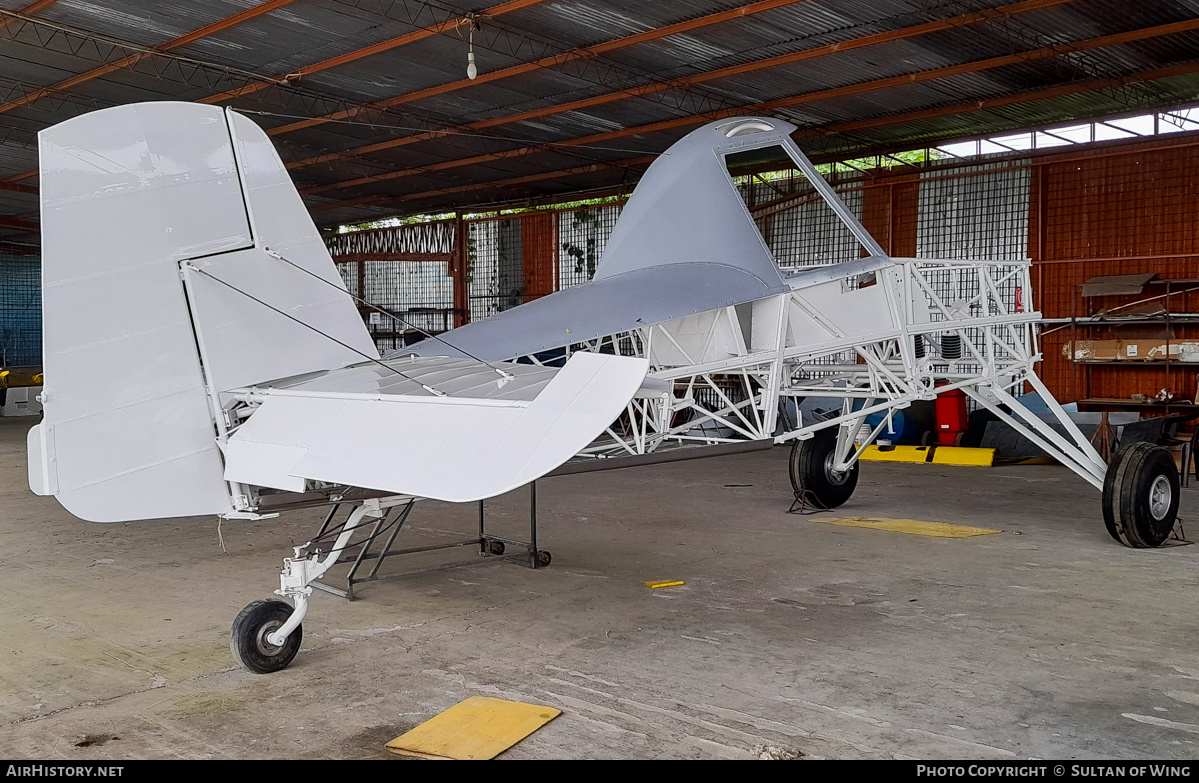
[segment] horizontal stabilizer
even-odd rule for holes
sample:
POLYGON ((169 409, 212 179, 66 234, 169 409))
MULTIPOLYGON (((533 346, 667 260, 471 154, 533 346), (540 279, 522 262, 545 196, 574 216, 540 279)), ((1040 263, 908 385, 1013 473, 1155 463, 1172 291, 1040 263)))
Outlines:
POLYGON ((265 391, 262 404, 226 445, 226 480, 300 492, 306 479, 455 502, 474 501, 516 489, 566 462, 606 429, 640 389, 648 368, 646 360, 579 352, 530 400, 407 394, 361 394, 295 390, 265 391))

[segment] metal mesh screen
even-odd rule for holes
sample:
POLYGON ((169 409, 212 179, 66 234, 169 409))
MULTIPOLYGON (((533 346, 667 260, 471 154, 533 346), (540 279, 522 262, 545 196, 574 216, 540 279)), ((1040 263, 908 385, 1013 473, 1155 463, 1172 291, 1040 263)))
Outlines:
POLYGON ((368 319, 369 328, 377 337, 395 332, 403 332, 406 328, 415 328, 434 333, 445 331, 452 326, 453 280, 449 274, 448 263, 433 261, 367 261, 363 263, 364 277, 364 299, 404 320, 398 323, 387 317, 368 319))
POLYGON ((440 333, 453 327, 454 280, 449 273, 449 259, 454 249, 455 225, 453 221, 413 223, 331 235, 325 238, 327 248, 337 261, 337 267, 348 290, 371 305, 358 305, 378 348, 384 352, 401 347, 419 338, 422 333, 440 333), (374 311, 371 306, 385 310, 396 318, 374 311))
POLYGON ((1027 259, 1031 176, 1026 160, 1007 163, 974 166, 927 174, 921 177, 917 223, 917 257, 959 259, 1016 260, 1027 259))
MULTIPOLYGON (((755 177, 753 182, 739 187, 749 203, 762 197, 761 192, 776 196, 776 201, 765 206, 751 207, 751 212, 775 260, 784 271, 814 265, 826 265, 861 258, 861 247, 856 238, 799 171, 775 173, 785 176, 782 188, 779 181, 764 182, 755 177), (789 193, 784 198, 776 195, 781 191, 789 193)), ((862 212, 862 192, 860 188, 843 186, 835 188, 852 213, 860 219, 862 212)))
POLYGON ((36 256, 14 255, 0 252, 0 366, 40 365, 42 361, 41 299, 41 279, 40 258, 36 256))
MULTIPOLYGON (((784 271, 811 265, 824 265, 861 258, 861 247, 855 237, 813 187, 804 174, 796 168, 785 168, 775 171, 734 177, 734 183, 746 204, 775 260, 784 271)), ((861 188, 852 186, 838 186, 834 180, 832 184, 855 217, 861 219, 863 202, 861 188)))
MULTIPOLYGON (((784 270, 813 265, 823 265, 853 260, 861 256, 860 245, 850 230, 836 216, 814 190, 800 202, 776 214, 759 218, 759 226, 779 266, 784 270)), ((860 219, 862 202, 862 190, 841 188, 838 193, 852 212, 860 219)))
POLYGON ((347 290, 353 294, 357 295, 359 274, 359 265, 354 262, 340 262, 336 264, 339 273, 347 290))
POLYGON ((557 238, 559 251, 559 265, 558 269, 560 288, 572 287, 592 279, 609 237, 623 208, 621 204, 588 206, 556 213, 557 238))
MULTIPOLYGON (((563 286, 563 267, 559 260, 567 254, 559 251, 557 214, 547 210, 534 210, 510 217, 488 218, 466 222, 469 315, 472 322, 554 292, 563 286)), ((606 241, 608 232, 603 229, 603 220, 581 220, 587 227, 594 223, 594 247, 606 241)), ((581 237, 583 248, 580 252, 584 263, 580 274, 586 274, 587 240, 581 237)), ((574 266, 570 266, 571 275, 566 284, 574 284, 574 266)), ((598 248, 594 253, 594 261, 598 262, 598 248)))
POLYGON ((520 219, 490 219, 470 222, 467 229, 468 243, 467 250, 470 320, 475 321, 521 304, 524 300, 523 265, 521 223, 520 219))
MULTIPOLYGON (((996 164, 984 164, 930 173, 921 177, 918 199, 916 257, 929 258, 1018 261, 1027 259, 1031 184, 1031 172, 1023 160, 996 164)), ((973 299, 980 293, 980 281, 976 270, 952 268, 927 271, 926 275, 934 291, 948 305, 973 299)), ((1017 282, 1014 278, 998 284, 998 293, 1006 306, 1014 310, 1017 299, 1017 282)), ((977 350, 983 349, 984 332, 971 328, 966 334, 977 350)), ((974 316, 994 314, 973 312, 974 316)))

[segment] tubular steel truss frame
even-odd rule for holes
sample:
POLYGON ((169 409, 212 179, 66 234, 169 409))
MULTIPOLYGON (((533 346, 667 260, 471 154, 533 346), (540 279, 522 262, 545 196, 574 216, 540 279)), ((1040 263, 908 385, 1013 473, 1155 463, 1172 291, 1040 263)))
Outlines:
MULTIPOLYGON (((875 284, 855 289, 862 276, 802 288, 803 274, 793 278, 792 292, 754 303, 752 342, 745 339, 737 306, 709 312, 701 339, 681 340, 682 321, 655 324, 568 347, 567 354, 580 350, 638 356, 651 359, 651 376, 667 384, 660 395, 632 399, 623 416, 580 456, 601 459, 647 454, 684 445, 729 443, 770 439, 779 444, 812 437, 818 430, 839 427, 835 470, 848 470, 866 447, 854 442, 868 415, 885 413, 865 443, 872 442, 890 422, 892 412, 957 388, 1093 485, 1101 489, 1107 465, 1037 377, 1034 368, 1040 358, 1034 328, 1041 315, 1018 306, 1022 293, 1031 291, 1028 261, 894 259, 894 264, 877 270, 875 284), (831 316, 841 296, 871 294, 873 302, 885 308, 884 317, 848 324, 831 316), (841 413, 824 419, 806 421, 798 408, 784 403, 810 396, 842 399, 841 413), (1028 386, 1045 401, 1054 423, 1041 419, 1016 399, 1028 386), (759 328, 758 313, 776 315, 771 329, 759 328), (822 328, 817 340, 809 339, 813 322, 822 328), (712 357, 714 344, 726 350, 727 356, 712 357)), ((565 359, 527 356, 518 361, 555 365, 565 359)))

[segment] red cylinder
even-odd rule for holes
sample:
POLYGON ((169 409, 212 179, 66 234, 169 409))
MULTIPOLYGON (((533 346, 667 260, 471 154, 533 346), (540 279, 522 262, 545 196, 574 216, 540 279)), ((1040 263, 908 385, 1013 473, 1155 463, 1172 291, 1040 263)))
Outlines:
POLYGON ((936 428, 936 441, 938 445, 958 445, 962 434, 966 432, 968 425, 968 416, 965 393, 960 389, 954 389, 937 395, 935 406, 936 428))

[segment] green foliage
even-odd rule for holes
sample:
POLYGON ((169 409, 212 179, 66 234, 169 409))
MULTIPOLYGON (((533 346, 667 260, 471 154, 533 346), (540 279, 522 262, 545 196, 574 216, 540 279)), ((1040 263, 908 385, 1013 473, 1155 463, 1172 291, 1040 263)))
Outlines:
POLYGON ((574 211, 573 216, 573 224, 575 228, 584 228, 587 234, 583 247, 567 242, 562 244, 562 250, 569 256, 575 260, 575 274, 583 274, 585 269, 586 279, 591 280, 595 273, 598 260, 596 231, 599 225, 599 217, 586 207, 574 211))
POLYGON ((466 236, 467 253, 466 254, 466 278, 464 282, 468 289, 473 280, 475 267, 477 260, 477 242, 475 238, 471 236, 471 232, 467 231, 466 236))
POLYGON ((355 224, 342 225, 338 227, 337 233, 348 233, 367 230, 441 221, 452 219, 457 215, 453 212, 416 215, 399 218, 392 218, 355 224))
POLYGON ((842 171, 855 169, 864 171, 889 169, 904 166, 918 166, 922 164, 934 162, 949 157, 935 148, 920 149, 846 160, 816 166, 817 170, 824 176, 828 176, 835 171, 842 171))

